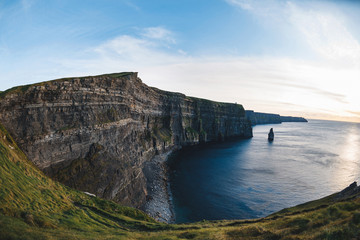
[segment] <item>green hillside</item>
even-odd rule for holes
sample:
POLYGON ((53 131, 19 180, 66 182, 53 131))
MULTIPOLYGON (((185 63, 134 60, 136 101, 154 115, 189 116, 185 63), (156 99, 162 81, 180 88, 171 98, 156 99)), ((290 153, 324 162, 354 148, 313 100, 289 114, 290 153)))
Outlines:
POLYGON ((132 208, 121 206, 112 202, 89 196, 83 193, 66 187, 48 178, 29 161, 3 127, 0 124, 0 239, 351 239, 360 237, 360 202, 357 191, 352 189, 342 194, 337 194, 318 200, 280 211, 265 218, 252 220, 224 221, 206 221, 189 224, 165 224, 156 222, 141 211, 132 208))

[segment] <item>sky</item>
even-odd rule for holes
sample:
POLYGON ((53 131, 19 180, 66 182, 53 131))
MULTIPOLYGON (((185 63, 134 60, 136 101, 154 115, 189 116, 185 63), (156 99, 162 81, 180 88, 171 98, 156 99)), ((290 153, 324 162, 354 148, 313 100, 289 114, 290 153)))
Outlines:
POLYGON ((179 92, 192 96, 224 102, 236 102, 251 110, 310 118, 360 122, 360 0, 347 1, 265 0, 103 0, 0 0, 0 91, 19 85, 23 85, 65 77, 84 76, 127 71, 136 72, 145 84, 165 90, 179 92))

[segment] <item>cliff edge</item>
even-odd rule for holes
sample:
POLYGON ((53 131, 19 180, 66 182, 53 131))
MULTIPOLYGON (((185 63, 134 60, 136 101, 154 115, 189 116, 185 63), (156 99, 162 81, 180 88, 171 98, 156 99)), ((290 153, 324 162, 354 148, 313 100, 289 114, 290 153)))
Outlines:
POLYGON ((305 118, 301 117, 283 116, 278 115, 280 114, 265 113, 255 112, 252 110, 246 110, 245 112, 246 116, 253 126, 255 125, 262 124, 279 124, 283 122, 308 122, 305 118))
POLYGON ((251 123, 246 119, 244 108, 238 104, 222 103, 190 97, 178 93, 168 92, 147 86, 137 77, 137 73, 117 73, 95 76, 60 79, 31 85, 16 87, 0 93, 0 121, 11 134, 30 160, 49 176, 73 188, 84 191, 131 206, 140 207, 144 205, 148 192, 147 179, 143 171, 145 164, 156 156, 184 146, 234 137, 247 138, 252 137, 251 123))

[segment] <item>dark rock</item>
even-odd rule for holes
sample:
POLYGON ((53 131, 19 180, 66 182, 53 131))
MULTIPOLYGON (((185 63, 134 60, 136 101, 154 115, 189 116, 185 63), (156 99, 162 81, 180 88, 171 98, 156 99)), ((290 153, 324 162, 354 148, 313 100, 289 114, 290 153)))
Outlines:
POLYGON ((358 185, 357 187, 357 182, 354 182, 340 192, 336 194, 335 198, 338 199, 342 199, 350 197, 359 193, 360 193, 360 188, 358 185))
POLYGON ((147 179, 143 170, 145 164, 155 156, 186 145, 191 145, 233 137, 252 138, 252 129, 250 123, 246 118, 244 108, 239 104, 222 103, 190 97, 177 93, 168 92, 146 86, 137 76, 136 72, 62 79, 11 89, 0 94, 0 120, 15 139, 28 158, 48 175, 71 187, 131 206, 140 207, 145 203, 148 190, 147 179))
POLYGON ((268 139, 269 141, 273 141, 274 139, 274 135, 273 128, 271 128, 268 134, 268 139))

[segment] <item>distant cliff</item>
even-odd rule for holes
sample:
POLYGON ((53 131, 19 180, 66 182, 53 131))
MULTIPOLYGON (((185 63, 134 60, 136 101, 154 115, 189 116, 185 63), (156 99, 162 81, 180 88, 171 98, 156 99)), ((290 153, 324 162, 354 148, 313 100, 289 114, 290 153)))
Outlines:
POLYGON ((263 124, 278 124, 284 122, 307 122, 307 120, 306 119, 301 117, 281 116, 278 114, 265 113, 255 112, 252 110, 246 110, 246 117, 248 118, 252 125, 263 124))
POLYGON ((32 162, 51 177, 79 190, 89 192, 127 205, 139 207, 144 204, 147 194, 147 180, 143 172, 144 164, 158 154, 189 145, 235 137, 247 138, 252 137, 252 126, 246 118, 244 108, 240 104, 221 103, 186 96, 179 93, 168 92, 146 86, 137 76, 137 73, 120 73, 95 76, 60 79, 31 85, 16 87, 0 93, 0 120, 32 162))
POLYGON ((297 117, 285 116, 280 116, 282 122, 308 122, 305 118, 301 117, 297 117))

